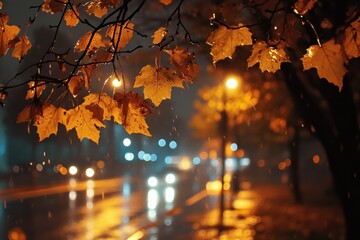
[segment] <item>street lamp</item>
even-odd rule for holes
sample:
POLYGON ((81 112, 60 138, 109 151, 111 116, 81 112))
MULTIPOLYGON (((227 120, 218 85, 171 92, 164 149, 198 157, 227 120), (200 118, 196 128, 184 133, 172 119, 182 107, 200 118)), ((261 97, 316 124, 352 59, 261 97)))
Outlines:
POLYGON ((228 114, 226 108, 227 100, 228 102, 227 95, 227 91, 236 89, 238 86, 239 80, 235 77, 228 77, 225 82, 225 84, 222 88, 222 101, 223 107, 221 111, 221 120, 219 126, 219 128, 221 136, 221 150, 220 148, 221 154, 221 182, 220 203, 219 226, 219 235, 224 227, 223 223, 224 205, 224 190, 225 192, 224 185, 225 168, 226 152, 226 141, 228 129, 228 114))

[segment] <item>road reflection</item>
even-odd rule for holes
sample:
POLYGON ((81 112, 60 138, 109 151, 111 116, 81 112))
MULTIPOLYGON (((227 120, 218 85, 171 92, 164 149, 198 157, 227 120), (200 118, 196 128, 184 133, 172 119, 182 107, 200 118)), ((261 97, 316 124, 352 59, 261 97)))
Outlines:
POLYGON ((161 239, 162 234, 178 230, 173 227, 175 216, 182 212, 184 208, 195 204, 206 197, 206 191, 194 192, 190 184, 201 185, 189 175, 170 172, 166 174, 161 174, 157 176, 149 176, 150 181, 146 178, 139 178, 135 176, 125 176, 121 178, 105 179, 93 179, 83 180, 72 177, 65 182, 54 185, 16 188, 0 191, 0 196, 4 200, 3 216, 11 216, 6 219, 2 217, 4 233, 0 239, 20 240, 16 236, 23 236, 27 239, 45 240, 50 239, 139 239, 143 238, 152 240, 161 239))

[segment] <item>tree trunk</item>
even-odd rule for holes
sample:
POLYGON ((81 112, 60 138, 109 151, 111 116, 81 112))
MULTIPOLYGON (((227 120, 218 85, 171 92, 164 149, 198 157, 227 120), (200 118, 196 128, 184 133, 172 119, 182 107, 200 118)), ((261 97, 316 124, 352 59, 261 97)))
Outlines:
MULTIPOLYGON (((301 80, 296 73, 296 69, 291 64, 284 64, 285 80, 289 90, 294 98, 294 102, 300 114, 306 123, 316 129, 315 135, 320 141, 325 149, 336 192, 341 203, 345 218, 346 236, 346 240, 360 240, 360 168, 359 145, 359 129, 356 118, 356 113, 350 88, 349 79, 345 76, 343 90, 339 93, 337 89, 327 83, 322 84, 318 90, 322 93, 326 100, 329 108, 327 112, 318 100, 308 91, 309 89, 302 84, 301 80)), ((307 76, 307 81, 321 81, 307 76)))
POLYGON ((294 199, 295 203, 302 203, 302 199, 303 200, 301 191, 300 186, 299 165, 299 153, 300 135, 300 131, 298 127, 295 127, 295 129, 294 136, 292 140, 289 144, 290 155, 291 161, 290 170, 290 174, 291 186, 294 199))

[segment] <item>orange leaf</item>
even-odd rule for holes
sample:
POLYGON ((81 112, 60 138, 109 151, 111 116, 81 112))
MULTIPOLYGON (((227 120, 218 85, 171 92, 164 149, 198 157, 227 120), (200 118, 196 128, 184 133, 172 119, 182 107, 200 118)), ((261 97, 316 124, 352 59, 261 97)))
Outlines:
POLYGON ((115 45, 116 47, 116 51, 120 51, 132 38, 133 36, 133 32, 134 24, 130 23, 132 22, 128 22, 123 25, 111 25, 108 29, 105 35, 112 39, 112 42, 115 49, 115 45))
POLYGON ((118 6, 121 1, 122 0, 100 0, 100 6, 103 7, 108 7, 110 6, 114 8, 118 6))
POLYGON ((12 56, 16 58, 20 61, 23 57, 28 51, 32 46, 27 36, 25 35, 21 37, 20 37, 19 41, 15 44, 14 49, 12 53, 12 56))
POLYGON ((343 84, 343 77, 346 73, 345 62, 345 58, 342 53, 341 45, 335 43, 334 38, 325 43, 321 46, 315 45, 310 46, 307 50, 307 53, 301 59, 303 63, 304 70, 307 70, 311 68, 316 68, 319 77, 324 78, 330 83, 332 83, 339 88, 339 91, 341 91, 343 84))
POLYGON ((156 105, 154 106, 159 106, 161 102, 165 99, 171 99, 171 91, 172 87, 183 88, 182 79, 177 75, 175 70, 161 67, 158 69, 152 66, 148 65, 143 67, 138 75, 135 80, 134 88, 144 86, 144 96, 152 101, 156 105))
POLYGON ((44 104, 42 110, 42 115, 38 115, 36 116, 36 120, 34 124, 37 128, 37 132, 39 136, 39 141, 41 141, 48 137, 52 134, 57 134, 58 130, 58 123, 60 123, 65 124, 66 120, 65 116, 66 110, 60 107, 55 107, 54 105, 50 104, 44 104))
POLYGON ((64 8, 65 4, 66 3, 63 3, 59 0, 44 0, 44 4, 42 6, 42 11, 44 12, 53 14, 58 12, 62 12, 64 8))
POLYGON ((3 4, 4 3, 0 2, 0 9, 2 9, 3 4))
POLYGON ((90 15, 92 14, 99 18, 101 18, 105 15, 107 14, 108 9, 107 7, 103 5, 101 0, 92 0, 88 2, 84 5, 86 8, 86 12, 90 15))
POLYGON ((16 123, 28 122, 30 123, 37 115, 42 114, 42 106, 40 102, 36 101, 34 101, 34 102, 25 107, 18 115, 16 123))
POLYGON ((20 32, 20 28, 16 26, 12 25, 8 25, 9 17, 6 13, 0 13, 0 30, 1 28, 0 35, 0 56, 4 56, 7 52, 10 46, 10 42, 14 39, 15 39, 19 32, 20 32))
POLYGON ((100 127, 104 127, 105 129, 105 125, 95 117, 93 117, 93 113, 87 109, 86 109, 84 105, 81 105, 73 109, 68 110, 66 114, 66 121, 65 126, 67 131, 71 131, 70 130, 75 128, 78 137, 81 141, 85 138, 87 138, 98 144, 99 139, 100 135, 100 131, 99 129, 100 127))
POLYGON ((342 44, 345 50, 348 59, 356 58, 360 56, 360 16, 358 19, 353 22, 345 29, 345 33, 344 38, 342 44))
POLYGON ((92 73, 96 67, 95 63, 90 65, 86 65, 84 66, 80 69, 83 75, 84 82, 85 86, 85 88, 88 92, 90 89, 90 80, 92 73))
POLYGON ((148 130, 148 126, 145 120, 146 116, 151 113, 151 108, 150 104, 141 98, 137 93, 130 92, 125 94, 117 93, 114 95, 114 99, 117 101, 118 107, 114 109, 114 113, 118 114, 118 116, 114 116, 115 121, 117 119, 121 120, 121 123, 129 134, 135 133, 139 133, 147 136, 151 136, 151 134, 148 130))
POLYGON ((104 119, 104 110, 97 104, 92 104, 90 105, 86 105, 85 108, 90 111, 92 112, 92 117, 100 121, 101 123, 104 119))
POLYGON ((152 36, 153 40, 152 42, 154 45, 159 44, 166 38, 168 32, 166 28, 162 27, 160 28, 154 32, 154 35, 152 36))
POLYGON ((106 46, 102 40, 102 36, 98 33, 87 32, 87 33, 82 36, 77 42, 75 48, 75 50, 79 52, 84 51, 87 47, 88 45, 88 54, 90 55, 94 53, 98 48, 106 46), (90 41, 90 45, 89 43, 90 41))
MULTIPOLYGON (((100 107, 103 111, 102 118, 104 120, 111 120, 111 118, 113 115, 113 110, 116 106, 117 108, 117 103, 110 97, 105 93, 100 93, 98 94, 92 93, 84 97, 84 103, 81 105, 89 106, 96 105, 100 107)), ((121 120, 120 125, 122 122, 121 120)))
POLYGON ((282 47, 279 44, 278 48, 271 47, 267 45, 267 43, 263 41, 258 41, 260 42, 256 42, 253 46, 253 50, 251 56, 247 59, 248 65, 249 68, 257 63, 259 63, 259 67, 263 73, 265 71, 271 72, 275 72, 280 69, 281 63, 284 62, 288 62, 290 61, 286 53, 282 47))
POLYGON ((44 81, 43 81, 30 81, 28 84, 27 94, 26 95, 25 99, 31 99, 35 97, 35 94, 38 98, 42 93, 44 89, 45 91, 46 85, 44 81))
POLYGON ((172 0, 160 0, 160 4, 161 3, 165 5, 170 5, 172 2, 172 0))
POLYGON ((297 2, 295 4, 294 12, 297 14, 302 15, 306 14, 314 5, 317 1, 318 0, 297 0, 297 2))
POLYGON ((102 48, 100 49, 96 52, 96 55, 92 58, 94 63, 103 62, 107 62, 111 61, 114 55, 113 53, 109 51, 102 48))
POLYGON ((82 89, 82 88, 84 85, 84 80, 81 76, 77 75, 76 75, 72 77, 68 83, 68 88, 71 93, 74 97, 76 97, 82 89))
POLYGON ((188 52, 184 49, 177 47, 171 50, 166 50, 164 51, 170 55, 170 62, 177 70, 183 79, 187 82, 192 82, 192 79, 198 74, 199 70, 199 66, 198 64, 193 62, 195 57, 194 53, 190 53, 188 52))
POLYGON ((227 58, 232 58, 233 53, 234 53, 237 46, 250 45, 252 44, 251 31, 246 27, 242 27, 241 28, 242 24, 238 24, 239 29, 229 29, 224 26, 221 26, 217 29, 213 31, 207 40, 207 44, 212 46, 211 50, 211 54, 213 58, 213 62, 215 63, 220 60, 227 58))
POLYGON ((67 26, 72 27, 76 26, 79 22, 79 18, 76 16, 79 16, 79 13, 75 5, 74 7, 73 5, 73 9, 67 9, 64 15, 64 19, 65 21, 67 26))

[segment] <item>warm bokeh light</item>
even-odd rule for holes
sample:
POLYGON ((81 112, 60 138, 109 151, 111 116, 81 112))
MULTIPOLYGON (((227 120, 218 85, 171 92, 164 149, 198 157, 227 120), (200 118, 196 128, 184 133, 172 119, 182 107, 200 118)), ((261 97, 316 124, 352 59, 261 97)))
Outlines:
POLYGON ((318 164, 320 161, 320 156, 318 155, 314 155, 313 158, 314 159, 312 159, 314 164, 318 164))
POLYGON ((286 165, 286 167, 289 167, 291 164, 291 159, 285 159, 284 161, 286 165))
POLYGON ((97 167, 101 169, 105 167, 105 162, 103 160, 99 160, 97 163, 97 167))
POLYGON ((284 162, 280 162, 278 165, 278 169, 280 170, 284 170, 286 167, 286 163, 284 162))
POLYGON ((260 169, 261 168, 265 166, 266 164, 265 160, 261 159, 262 160, 258 160, 257 165, 260 169))
POLYGON ((114 86, 116 88, 121 86, 122 85, 122 81, 116 78, 115 77, 112 81, 113 88, 114 86))
POLYGON ((72 176, 73 175, 77 174, 78 170, 76 166, 73 166, 69 167, 69 172, 72 176))
POLYGON ((59 171, 61 175, 66 175, 68 172, 67 168, 62 166, 59 171))
POLYGON ((89 177, 93 177, 95 175, 95 171, 91 168, 87 168, 85 172, 86 176, 89 177))
POLYGON ((226 81, 226 87, 230 89, 235 89, 238 85, 238 80, 234 77, 229 77, 226 81))

